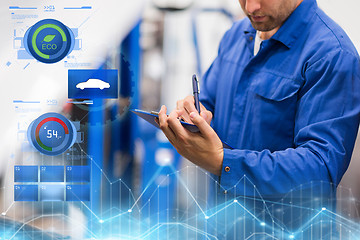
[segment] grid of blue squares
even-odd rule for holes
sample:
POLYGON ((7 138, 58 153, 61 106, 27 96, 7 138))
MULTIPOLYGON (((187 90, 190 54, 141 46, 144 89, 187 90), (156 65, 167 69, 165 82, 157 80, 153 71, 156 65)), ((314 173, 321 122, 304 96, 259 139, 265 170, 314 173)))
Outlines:
POLYGON ((90 180, 90 166, 30 166, 18 165, 14 167, 14 182, 18 184, 14 184, 14 200, 18 201, 90 201, 90 188, 89 184, 90 180))

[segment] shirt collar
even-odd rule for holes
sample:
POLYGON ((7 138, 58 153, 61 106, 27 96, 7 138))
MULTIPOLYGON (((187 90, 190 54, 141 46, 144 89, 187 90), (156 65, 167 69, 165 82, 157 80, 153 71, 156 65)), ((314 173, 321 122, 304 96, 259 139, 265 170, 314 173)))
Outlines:
POLYGON ((255 36, 256 32, 256 31, 252 26, 250 20, 247 18, 244 20, 247 21, 247 25, 244 30, 244 34, 247 35, 251 35, 255 36))
MULTIPOLYGON (((315 13, 317 8, 316 0, 304 0, 294 11, 288 18, 280 28, 271 38, 272 39, 278 41, 282 43, 289 48, 291 48, 300 35, 306 27, 315 13)), ((243 31, 247 35, 249 34, 255 36, 256 31, 250 23, 248 27, 243 31)))
POLYGON ((289 48, 294 45, 295 42, 301 34, 303 34, 305 29, 307 25, 311 20, 315 13, 317 8, 316 0, 304 0, 294 11, 288 18, 280 28, 273 36, 272 39, 276 40, 281 42, 289 48))

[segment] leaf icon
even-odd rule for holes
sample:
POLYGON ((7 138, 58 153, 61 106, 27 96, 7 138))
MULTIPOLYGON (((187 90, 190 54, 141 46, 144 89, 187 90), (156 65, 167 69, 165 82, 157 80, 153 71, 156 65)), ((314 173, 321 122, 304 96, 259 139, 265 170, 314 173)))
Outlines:
POLYGON ((48 35, 44 37, 43 41, 47 42, 51 42, 55 37, 57 35, 48 35))

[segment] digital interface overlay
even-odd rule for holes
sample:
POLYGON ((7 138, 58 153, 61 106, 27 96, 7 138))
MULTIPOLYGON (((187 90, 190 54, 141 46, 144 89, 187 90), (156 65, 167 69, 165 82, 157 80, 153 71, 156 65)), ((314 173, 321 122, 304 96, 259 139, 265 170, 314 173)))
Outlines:
POLYGON ((31 145, 43 154, 52 156, 61 154, 71 147, 75 143, 76 137, 76 130, 74 125, 70 121, 60 114, 56 113, 47 113, 42 115, 31 123, 29 127, 27 132, 31 145))
MULTIPOLYGON (((129 138, 125 133, 133 127, 123 123, 129 120, 127 113, 133 101, 134 91, 138 91, 131 82, 124 86, 117 77, 125 72, 115 72, 118 62, 107 61, 103 66, 111 80, 88 74, 99 71, 81 56, 87 49, 87 40, 82 34, 98 9, 93 6, 94 1, 69 2, 46 2, 39 4, 16 1, 7 7, 13 28, 11 35, 14 56, 6 61, 3 67, 12 71, 22 71, 23 76, 34 75, 25 80, 34 83, 35 92, 30 95, 14 94, 12 101, 16 127, 13 133, 16 138, 11 155, 5 156, 9 163, 3 188, 0 233, 2 239, 105 239, 313 239, 360 239, 360 224, 345 211, 336 211, 334 206, 335 196, 321 197, 320 191, 315 191, 317 183, 309 183, 311 191, 308 186, 300 186, 284 196, 274 199, 260 194, 246 175, 233 187, 254 193, 247 196, 230 195, 231 189, 223 189, 218 178, 195 166, 184 166, 180 157, 172 147, 165 143, 156 141, 148 136, 158 135, 141 124, 137 125, 139 133, 132 147, 137 156, 132 156, 122 148, 129 147, 129 138), (62 97, 54 94, 44 97, 36 82, 48 68, 57 64, 43 64, 61 62, 61 75, 46 79, 49 85, 60 82, 62 97), (29 33, 38 29, 45 19, 65 24, 60 32, 54 28, 39 30, 29 46, 29 33), (88 139, 93 132, 99 133, 96 144, 102 148, 105 156, 97 155, 90 150, 88 139), (70 111, 61 112, 70 106, 89 112, 79 117, 70 111), (106 112, 100 121, 92 121, 93 112, 106 112), (25 50, 31 46, 50 58, 43 58, 33 50, 34 55, 25 50), (108 139, 120 142, 118 149, 109 144, 108 139), (63 14, 77 20, 71 21, 60 19, 63 14), (97 79, 103 81, 92 86, 90 79, 97 79), (128 88, 131 94, 121 92, 128 88), (105 158, 111 161, 100 164, 105 158), (117 106, 118 101, 124 104, 117 106), (71 35, 68 39, 66 31, 71 35)), ((337 203, 354 209, 360 203, 352 195, 351 190, 339 187, 337 203)), ((126 61, 130 72, 133 63, 127 58, 122 56, 120 61, 126 61)), ((323 189, 328 188, 327 183, 322 183, 323 189)))
POLYGON ((45 19, 38 22, 33 26, 29 28, 25 34, 24 39, 24 44, 27 51, 36 59, 41 62, 46 63, 55 63, 61 60, 67 56, 72 50, 74 46, 74 35, 71 30, 59 21, 54 19, 45 19))

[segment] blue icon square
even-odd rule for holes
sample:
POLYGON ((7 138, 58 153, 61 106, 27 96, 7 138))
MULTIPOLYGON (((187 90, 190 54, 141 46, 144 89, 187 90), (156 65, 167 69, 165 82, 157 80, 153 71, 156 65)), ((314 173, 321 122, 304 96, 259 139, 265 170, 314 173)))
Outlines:
POLYGON ((38 166, 14 166, 14 182, 38 182, 38 166))
POLYGON ((66 188, 66 201, 90 201, 90 189, 89 185, 67 185, 66 188))
POLYGON ((40 182, 64 182, 64 166, 40 166, 40 182))
POLYGON ((64 201, 64 191, 65 185, 51 184, 44 184, 39 186, 40 188, 40 201, 64 201))
POLYGON ((113 98, 118 98, 118 71, 115 69, 97 69, 87 70, 83 69, 81 70, 68 70, 68 98, 79 99, 90 99, 113 98))
POLYGON ((67 166, 66 169, 66 182, 90 182, 90 167, 88 166, 67 166))
POLYGON ((36 185, 14 185, 14 201, 38 201, 38 186, 36 185))

